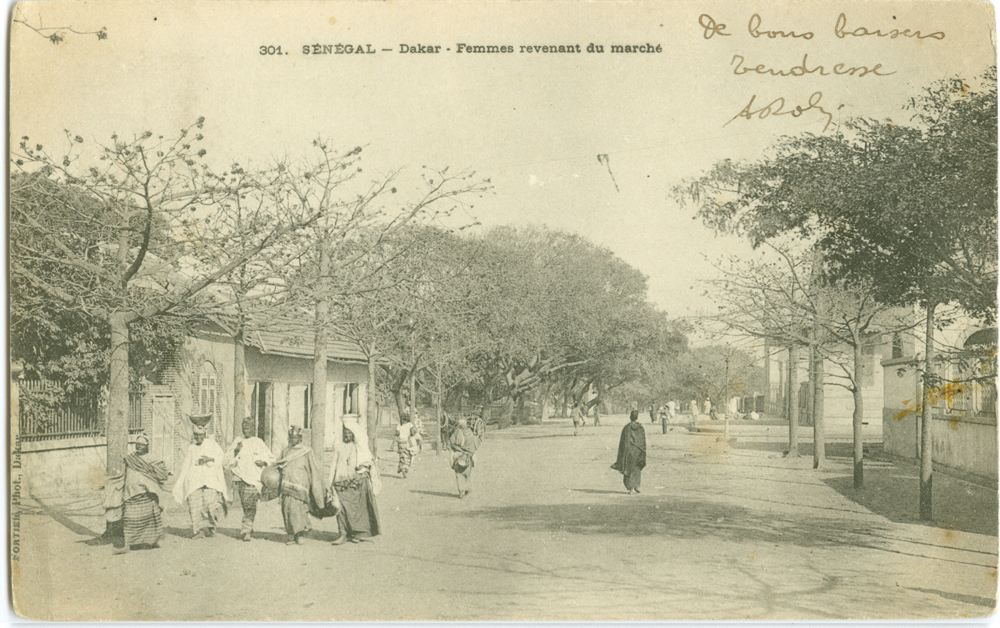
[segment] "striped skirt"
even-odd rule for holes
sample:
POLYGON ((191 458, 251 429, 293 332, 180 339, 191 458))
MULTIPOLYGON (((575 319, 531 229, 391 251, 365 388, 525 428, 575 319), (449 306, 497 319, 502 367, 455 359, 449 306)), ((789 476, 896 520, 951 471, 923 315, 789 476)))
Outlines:
POLYGON ((159 542, 164 536, 162 521, 162 510, 157 500, 148 493, 144 493, 133 497, 124 502, 124 535, 125 541, 129 546, 142 545, 153 545, 159 542))

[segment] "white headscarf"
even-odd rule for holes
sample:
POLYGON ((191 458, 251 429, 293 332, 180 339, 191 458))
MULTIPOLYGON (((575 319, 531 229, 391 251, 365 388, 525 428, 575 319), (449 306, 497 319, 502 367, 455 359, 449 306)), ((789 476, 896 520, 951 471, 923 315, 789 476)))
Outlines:
MULTIPOLYGON (((368 437, 366 428, 360 424, 356 417, 345 417, 343 420, 343 427, 349 430, 354 436, 354 443, 357 447, 357 465, 361 466, 372 463, 372 456, 368 446, 368 437)), ((342 447, 347 445, 342 439, 337 439, 342 447)))

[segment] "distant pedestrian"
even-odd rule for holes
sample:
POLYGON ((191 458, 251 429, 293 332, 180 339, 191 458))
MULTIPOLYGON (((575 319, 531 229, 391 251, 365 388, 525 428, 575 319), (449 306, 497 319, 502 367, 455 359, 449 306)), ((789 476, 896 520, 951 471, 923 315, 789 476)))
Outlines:
POLYGON ((630 422, 622 429, 616 462, 610 467, 623 474, 623 482, 630 495, 633 491, 640 493, 641 471, 646 465, 646 446, 644 429, 638 421, 639 414, 637 410, 633 410, 630 415, 630 422))
POLYGON ((164 535, 159 492, 168 478, 168 472, 163 462, 149 458, 149 441, 145 435, 138 435, 135 444, 135 453, 125 456, 125 466, 123 494, 124 546, 115 550, 116 554, 127 552, 133 547, 144 545, 156 548, 164 535))
POLYGON ((412 423, 413 423, 415 430, 413 438, 413 442, 417 452, 422 452, 422 444, 427 434, 422 420, 417 412, 414 412, 412 423))
POLYGON ((656 420, 655 408, 655 404, 651 404, 648 409, 648 413, 651 420, 651 424, 655 424, 656 420))
POLYGON ((477 448, 477 438, 468 425, 467 417, 459 416, 457 420, 457 426, 451 437, 452 463, 452 468, 455 473, 459 499, 469 494, 469 484, 471 480, 471 472, 475 462, 475 456, 477 448))
POLYGON ((381 484, 378 478, 378 472, 370 451, 365 444, 367 439, 364 429, 354 418, 345 418, 341 441, 334 445, 330 471, 327 484, 337 497, 340 507, 337 517, 340 533, 339 537, 333 541, 334 546, 347 542, 359 543, 381 534, 380 518, 375 497, 379 491, 381 484))
POLYGON ((598 408, 595 404, 594 409, 594 426, 599 428, 600 424, 600 417, 598 409, 598 408))
POLYGON ((419 448, 417 442, 417 428, 410 420, 409 415, 403 414, 400 418, 400 423, 397 428, 395 440, 399 459, 397 472, 400 477, 406 478, 412 463, 412 461, 419 448))
POLYGON ((696 400, 692 399, 689 404, 689 410, 693 420, 697 419, 698 413, 698 405, 696 400))
POLYGON ((574 436, 577 436, 579 432, 579 428, 585 425, 582 403, 575 402, 573 407, 572 416, 574 431, 574 436))
POLYGON ((234 476, 236 491, 240 497, 242 512, 241 531, 242 539, 247 542, 251 540, 256 513, 262 490, 261 473, 264 468, 275 462, 275 457, 263 440, 255 435, 255 420, 251 417, 245 417, 242 423, 243 437, 236 439, 225 456, 224 463, 225 468, 231 469, 234 476))
POLYGON ((213 536, 216 525, 225 516, 230 495, 223 472, 223 463, 224 453, 215 440, 207 438, 207 428, 201 425, 194 425, 192 439, 173 490, 173 496, 178 503, 186 503, 188 507, 195 539, 213 536))
POLYGON ((281 509, 285 530, 289 537, 287 545, 304 544, 304 534, 311 530, 310 511, 318 512, 326 506, 326 499, 322 474, 311 448, 303 444, 302 427, 292 426, 288 434, 288 446, 276 463, 281 473, 281 478, 279 490, 281 495, 281 509))

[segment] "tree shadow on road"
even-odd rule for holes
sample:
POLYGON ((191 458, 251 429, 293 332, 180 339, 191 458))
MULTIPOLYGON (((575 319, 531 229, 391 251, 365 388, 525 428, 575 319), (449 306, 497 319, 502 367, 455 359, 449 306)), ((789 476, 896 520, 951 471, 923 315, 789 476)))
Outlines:
POLYGON ((457 492, 458 491, 452 492, 433 491, 421 490, 410 490, 410 493, 422 494, 423 495, 428 495, 436 497, 443 497, 457 499, 459 498, 457 492))
MULTIPOLYGON (((266 532, 254 530, 253 536, 254 541, 261 540, 284 544, 289 539, 289 535, 282 533, 266 532)), ((304 536, 310 540, 331 542, 339 537, 338 533, 323 531, 313 529, 304 536)), ((193 532, 190 527, 180 528, 166 525, 163 530, 170 535, 189 540, 193 540, 193 532)), ((216 527, 215 532, 216 536, 223 536, 235 540, 242 541, 242 531, 237 528, 226 528, 216 527)), ((205 542, 200 538, 197 542, 205 542)))
POLYGON ((513 505, 447 514, 471 518, 484 518, 520 529, 588 535, 651 536, 693 539, 716 537, 729 541, 762 544, 789 544, 804 547, 838 547, 846 545, 877 549, 881 542, 879 536, 889 531, 886 526, 844 518, 820 517, 805 515, 790 517, 770 512, 758 512, 739 506, 699 501, 650 499, 635 495, 629 503, 603 504, 586 503, 576 504, 513 505))
POLYGON ((863 488, 854 489, 852 476, 842 476, 828 479, 824 482, 843 496, 881 516, 898 523, 917 524, 936 528, 994 536, 998 534, 998 501, 996 492, 939 474, 935 474, 932 494, 933 518, 930 522, 919 519, 919 477, 915 471, 907 473, 901 470, 866 469, 863 488))

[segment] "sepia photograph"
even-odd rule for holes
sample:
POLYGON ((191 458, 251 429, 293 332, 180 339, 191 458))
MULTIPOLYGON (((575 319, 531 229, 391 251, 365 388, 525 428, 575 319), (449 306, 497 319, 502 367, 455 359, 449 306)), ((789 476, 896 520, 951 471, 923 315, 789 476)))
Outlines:
POLYGON ((9 593, 15 621, 303 622, 948 621, 988 622, 998 608, 997 289, 997 35, 993 4, 966 0, 596 0, 295 0, 27 1, 8 6, 7 327, 9 593))

